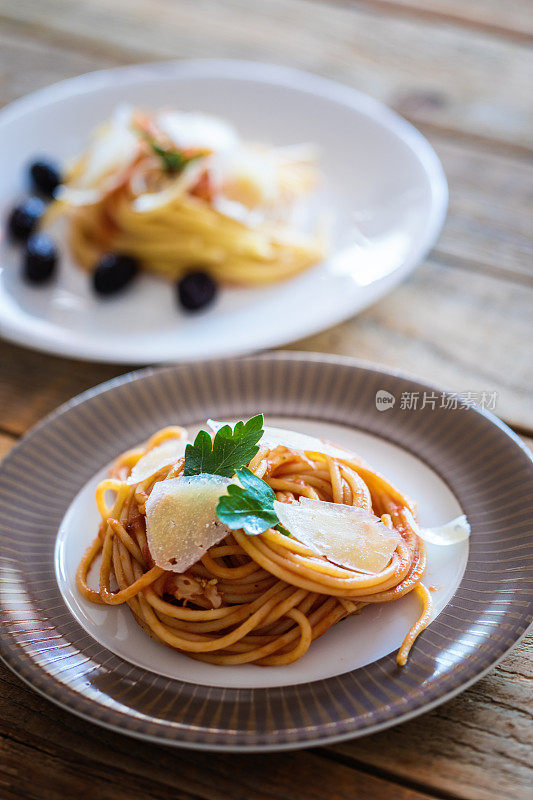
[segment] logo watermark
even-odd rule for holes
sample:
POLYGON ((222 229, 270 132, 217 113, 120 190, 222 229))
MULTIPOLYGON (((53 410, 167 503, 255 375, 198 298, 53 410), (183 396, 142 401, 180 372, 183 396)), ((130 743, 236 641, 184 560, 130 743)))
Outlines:
MULTIPOLYGON (((498 397, 498 392, 483 391, 447 392, 423 391, 414 391, 412 392, 402 392, 399 397, 399 409, 414 411, 426 409, 434 410, 438 408, 452 410, 472 408, 494 411, 497 405, 498 397)), ((375 403, 377 411, 385 411, 394 407, 397 397, 385 390, 381 389, 376 392, 375 403)))
POLYGON ((385 390, 377 390, 375 397, 375 403, 377 410, 381 411, 385 411, 393 407, 396 401, 394 395, 385 390))

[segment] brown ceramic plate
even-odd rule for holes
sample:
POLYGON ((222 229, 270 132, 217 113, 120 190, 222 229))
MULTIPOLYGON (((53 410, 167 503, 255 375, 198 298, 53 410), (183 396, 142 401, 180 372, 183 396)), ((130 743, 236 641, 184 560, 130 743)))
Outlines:
POLYGON ((225 750, 273 750, 307 746, 367 734, 407 720, 452 697, 486 673, 524 634, 532 617, 533 545, 533 468, 529 454, 510 430, 488 412, 453 406, 432 387, 346 359, 297 353, 279 353, 230 361, 168 367, 126 375, 80 395, 40 423, 12 451, 0 466, 0 616, 2 623, 1 657, 17 674, 49 699, 91 721, 138 737, 186 747, 225 750), (115 456, 166 424, 202 425, 207 418, 240 419, 259 410, 279 426, 306 430, 354 448, 419 501, 422 524, 435 524, 462 509, 473 527, 470 543, 430 552, 430 579, 437 583, 438 616, 418 639, 405 669, 396 667, 395 648, 416 609, 409 597, 404 605, 389 604, 341 622, 317 642, 301 662, 282 668, 198 668, 198 664, 130 629, 127 609, 112 608, 99 618, 77 598, 72 580, 73 559, 94 534, 91 493, 96 479, 115 456), (403 397, 418 396, 417 409, 407 408, 403 397))

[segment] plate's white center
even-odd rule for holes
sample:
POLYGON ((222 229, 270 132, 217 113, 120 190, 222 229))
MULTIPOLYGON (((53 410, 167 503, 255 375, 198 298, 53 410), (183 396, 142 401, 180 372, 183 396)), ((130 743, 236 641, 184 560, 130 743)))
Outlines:
MULTIPOLYGON (((162 675, 192 683, 224 687, 268 687, 292 685, 335 676, 365 665, 398 649, 405 635, 419 614, 419 604, 415 596, 408 596, 397 602, 364 608, 360 615, 343 620, 312 644, 307 654, 295 664, 282 667, 260 667, 253 665, 223 667, 195 661, 150 639, 137 624, 127 606, 102 607, 91 603, 79 595, 75 583, 76 569, 83 552, 96 534, 99 518, 94 499, 96 485, 107 473, 107 466, 91 479, 74 499, 63 520, 58 535, 55 556, 56 575, 63 598, 78 621, 98 642, 126 660, 162 675)), ((445 483, 428 467, 414 456, 379 438, 338 425, 299 419, 268 418, 269 423, 319 436, 354 450, 410 497, 418 501, 421 525, 427 527, 441 524, 463 513, 459 504, 445 483)), ((424 582, 432 588, 436 616, 446 606, 459 584, 465 569, 468 555, 468 540, 445 548, 427 544, 428 566, 424 582)), ((190 425, 193 436, 196 430, 190 425)), ((93 580, 96 587, 97 576, 93 580)))

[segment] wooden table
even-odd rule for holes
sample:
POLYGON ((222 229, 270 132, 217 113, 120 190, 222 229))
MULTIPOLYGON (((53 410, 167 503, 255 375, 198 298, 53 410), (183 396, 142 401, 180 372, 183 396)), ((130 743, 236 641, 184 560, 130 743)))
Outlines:
MULTIPOLYGON (((524 436, 533 434, 532 308, 531 207, 533 120, 526 92, 533 83, 531 49, 533 17, 529 0, 368 0, 340 2, 289 0, 0 0, 0 104, 61 78, 104 67, 165 58, 227 56, 266 60, 298 66, 335 78, 382 99, 417 125, 432 143, 443 162, 451 188, 450 210, 442 236, 427 260, 402 287, 351 321, 295 344, 294 348, 354 355, 412 372, 455 391, 498 391, 497 413, 524 436)), ((464 694, 422 717, 382 734, 329 747, 280 755, 217 755, 170 750, 121 737, 77 719, 32 692, 5 668, 0 668, 0 797, 7 798, 182 799, 305 800, 389 800, 527 798, 533 784, 530 680, 533 672, 526 639, 492 672, 464 694)), ((44 414, 83 389, 125 371, 123 367, 62 360, 0 343, 0 449, 3 454, 44 414)))

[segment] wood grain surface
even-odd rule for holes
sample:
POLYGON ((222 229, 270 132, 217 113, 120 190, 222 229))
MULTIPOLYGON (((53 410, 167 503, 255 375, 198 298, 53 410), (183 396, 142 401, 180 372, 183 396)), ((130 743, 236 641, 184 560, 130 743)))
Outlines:
MULTIPOLYGON (((497 391, 497 414, 526 436, 533 433, 532 337, 533 275, 531 242, 533 109, 531 102, 533 14, 529 0, 360 0, 63 0, 0 0, 0 105, 59 79, 104 67, 167 58, 222 56, 269 60, 319 72, 374 95, 398 110, 426 134, 442 160, 450 185, 450 210, 441 238, 428 259, 399 289, 350 321, 290 346, 299 349, 349 354, 407 371, 453 391, 497 391)), ((329 747, 281 755, 233 756, 174 751, 115 735, 76 718, 35 694, 4 668, 0 668, 0 796, 2 800, 84 798, 131 800, 240 798, 250 800, 284 799, 447 800, 527 800, 533 787, 531 699, 532 660, 529 636, 486 677, 458 697, 418 719, 381 734, 329 747)), ((125 367, 64 360, 0 342, 0 458, 43 415, 82 390, 125 371, 125 367)))
POLYGON ((388 15, 401 13, 415 17, 447 24, 458 24, 478 30, 486 31, 501 36, 528 41, 533 34, 533 21, 529 0, 483 0, 479 3, 475 0, 409 0, 367 0, 368 4, 388 15))

